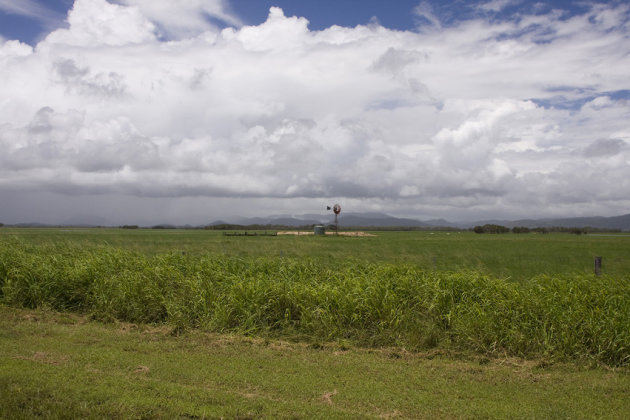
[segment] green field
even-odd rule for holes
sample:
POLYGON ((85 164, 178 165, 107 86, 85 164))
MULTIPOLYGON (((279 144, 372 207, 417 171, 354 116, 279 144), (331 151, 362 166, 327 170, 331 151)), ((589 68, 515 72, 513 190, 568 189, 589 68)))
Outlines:
POLYGON ((78 418, 94 412, 94 417, 203 418, 417 417, 624 418, 630 414, 628 365, 630 360, 630 236, 616 235, 523 234, 479 235, 469 232, 379 232, 369 237, 227 237, 220 232, 199 230, 47 229, 1 228, 0 233, 0 301, 5 319, 0 340, 0 353, 5 354, 0 379, 0 391, 9 403, 0 417, 60 417, 69 410, 78 418), (593 275, 593 257, 603 256, 603 276, 593 275), (112 384, 122 380, 131 387, 130 395, 120 394, 112 384), (375 376, 364 389, 360 375, 363 370, 375 376), (389 394, 389 374, 403 391, 389 394), (74 377, 78 385, 65 387, 63 399, 57 388, 74 377), (162 352, 171 352, 181 365, 164 360, 162 352), (215 366, 195 371, 194 360, 215 366), (113 354, 124 361, 106 368, 113 354), (204 400, 205 385, 217 396, 204 400), (109 343, 113 336, 128 343, 121 346, 109 343), (91 383, 91 369, 99 371, 99 380, 91 383), (102 404, 87 403, 102 393, 102 404), (120 327, 134 330, 118 338, 120 327))
POLYGON ((630 234, 591 235, 549 234, 527 234, 481 235, 470 232, 374 232, 374 237, 295 237, 289 236, 267 237, 227 237, 218 231, 141 229, 137 230, 61 228, 37 229, 16 229, 0 228, 0 237, 4 240, 15 238, 36 245, 69 245, 91 248, 109 246, 149 256, 159 254, 184 252, 191 255, 218 255, 232 257, 274 257, 316 259, 318 263, 328 266, 350 260, 416 265, 426 269, 444 271, 469 269, 504 279, 523 280, 542 274, 592 274, 594 256, 604 257, 604 274, 616 276, 630 275, 630 234))

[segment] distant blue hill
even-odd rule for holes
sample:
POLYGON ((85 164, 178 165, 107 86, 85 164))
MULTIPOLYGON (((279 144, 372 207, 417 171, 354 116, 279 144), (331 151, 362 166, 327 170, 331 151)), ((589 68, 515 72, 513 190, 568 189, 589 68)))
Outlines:
MULTIPOLYGON (((339 218, 340 227, 414 227, 419 228, 442 227, 471 228, 478 225, 491 224, 497 224, 509 227, 519 226, 532 228, 539 227, 590 227, 600 229, 604 229, 630 231, 630 214, 612 217, 603 217, 599 216, 589 217, 506 220, 486 220, 467 222, 452 222, 442 219, 422 221, 409 218, 400 218, 381 213, 340 213, 339 218)), ((271 216, 263 218, 244 218, 239 220, 238 224, 244 225, 259 224, 263 225, 268 224, 290 226, 301 226, 321 223, 328 224, 335 222, 332 212, 318 217, 312 214, 300 216, 271 216)))
MULTIPOLYGON (((630 231, 630 214, 611 217, 603 217, 599 216, 589 217, 532 219, 509 220, 492 219, 468 222, 452 222, 442 219, 422 221, 409 218, 400 218, 381 213, 340 213, 339 218, 340 227, 388 228, 401 227, 415 228, 448 227, 467 229, 478 225, 491 224, 497 224, 511 228, 516 226, 532 228, 541 227, 576 227, 580 228, 587 227, 602 229, 630 231)), ((289 216, 285 215, 247 218, 241 218, 228 221, 219 220, 209 224, 210 226, 223 224, 254 225, 271 225, 292 227, 322 224, 326 225, 334 223, 334 215, 331 211, 321 215, 311 214, 289 216)), ((114 226, 108 220, 99 217, 81 216, 70 219, 58 224, 26 223, 12 224, 17 227, 77 226, 89 227, 106 226, 114 226)), ((156 225, 152 227, 175 228, 189 228, 193 226, 166 223, 156 225)))
POLYGON ((393 217, 385 214, 375 213, 349 213, 339 215, 339 224, 343 226, 360 227, 427 227, 431 226, 430 224, 413 219, 393 217))

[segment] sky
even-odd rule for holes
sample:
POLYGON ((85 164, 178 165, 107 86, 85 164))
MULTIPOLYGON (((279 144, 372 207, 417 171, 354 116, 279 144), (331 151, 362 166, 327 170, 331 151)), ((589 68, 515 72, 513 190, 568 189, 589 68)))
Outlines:
POLYGON ((317 214, 327 215, 326 206, 340 203, 344 212, 379 212, 424 220, 440 218, 457 221, 628 214, 630 208, 630 5, 627 1, 592 2, 501 0, 479 1, 357 0, 0 0, 0 223, 91 221, 106 224, 201 224, 250 216, 317 214))

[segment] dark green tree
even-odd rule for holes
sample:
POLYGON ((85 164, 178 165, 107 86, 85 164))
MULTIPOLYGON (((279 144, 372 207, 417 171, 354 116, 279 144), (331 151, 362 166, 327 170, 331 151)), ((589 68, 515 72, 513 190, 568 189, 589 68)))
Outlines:
POLYGON ((510 229, 504 226, 493 224, 485 224, 487 225, 479 226, 475 226, 472 230, 476 233, 489 233, 493 234, 508 233, 510 232, 510 229))

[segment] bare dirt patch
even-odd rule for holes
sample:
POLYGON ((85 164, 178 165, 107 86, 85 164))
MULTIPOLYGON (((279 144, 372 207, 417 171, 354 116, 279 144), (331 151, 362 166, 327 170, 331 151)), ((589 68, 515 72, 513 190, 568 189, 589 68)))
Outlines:
POLYGON ((142 365, 140 365, 135 368, 134 373, 141 374, 148 373, 150 370, 150 368, 146 366, 142 365))
POLYGON ((322 395, 321 400, 325 403, 329 405, 333 405, 332 397, 336 395, 338 393, 336 389, 334 391, 325 393, 322 395))
POLYGON ((38 351, 34 353, 31 357, 17 357, 20 359, 25 360, 29 360, 40 363, 52 365, 56 365, 65 364, 69 359, 69 357, 65 355, 57 355, 45 352, 38 351))
MULTIPOLYGON (((376 235, 360 231, 352 231, 350 232, 339 232, 337 236, 365 237, 372 237, 376 235)), ((276 235, 284 235, 305 236, 313 236, 315 232, 293 231, 279 231, 276 235)), ((326 235, 330 236, 334 236, 337 234, 334 232, 326 232, 326 235)))
POLYGON ((394 410, 392 413, 382 414, 378 417, 384 419, 401 418, 403 417, 402 413, 398 410, 394 410))

